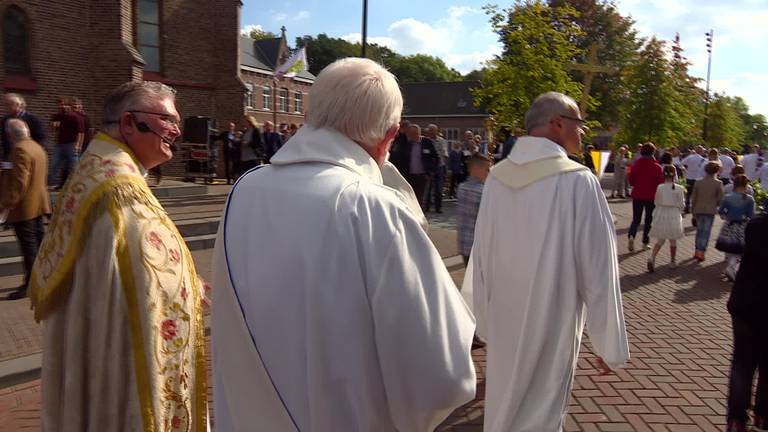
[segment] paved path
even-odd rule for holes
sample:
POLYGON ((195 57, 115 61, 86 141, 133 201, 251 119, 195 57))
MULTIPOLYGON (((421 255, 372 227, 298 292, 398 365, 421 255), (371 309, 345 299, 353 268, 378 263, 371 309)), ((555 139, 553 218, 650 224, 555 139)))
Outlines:
MULTIPOLYGON (((618 220, 619 245, 625 312, 630 339, 632 359, 627 368, 612 376, 598 377, 589 363, 593 357, 585 336, 566 423, 566 431, 715 431, 724 429, 726 387, 731 347, 730 319, 724 307, 731 286, 720 281, 719 274, 724 267, 721 254, 711 249, 703 264, 692 262, 693 232, 689 231, 679 245, 680 268, 669 269, 667 250, 663 251, 658 260, 658 270, 654 275, 644 272, 648 251, 627 253, 625 237, 632 208, 627 201, 613 201, 611 207, 618 220)), ((39 431, 39 379, 0 388, 0 431, 39 431)), ((438 430, 444 431, 482 431, 485 360, 485 351, 481 349, 474 352, 479 379, 477 399, 453 413, 438 430)), ((432 236, 444 257, 454 255, 453 234, 450 230, 452 206, 448 204, 444 215, 430 215, 436 230, 432 236)), ((210 260, 210 251, 198 251, 195 256, 198 267, 205 272, 210 260)), ((461 281, 463 269, 451 272, 457 282, 461 281)), ((9 281, 0 278, 0 289, 9 281)), ((717 234, 719 227, 717 223, 712 236, 717 234)), ((1 307, 15 302, 0 302, 1 307)), ((5 316, 5 310, 0 309, 0 317, 5 316)))

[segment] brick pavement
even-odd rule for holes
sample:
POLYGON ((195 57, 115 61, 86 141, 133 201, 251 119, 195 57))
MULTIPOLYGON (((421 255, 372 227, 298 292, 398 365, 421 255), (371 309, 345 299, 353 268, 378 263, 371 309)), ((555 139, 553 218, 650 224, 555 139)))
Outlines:
MULTIPOLYGON (((689 230, 685 239, 679 242, 679 269, 669 269, 667 251, 662 251, 657 262, 657 273, 648 275, 645 271, 645 262, 649 251, 627 252, 625 237, 631 210, 627 201, 613 201, 611 207, 618 220, 619 246, 624 304, 632 358, 627 368, 609 376, 598 376, 590 364, 592 357, 587 336, 584 340, 566 422, 566 431, 715 431, 724 429, 725 402, 731 346, 730 320, 724 305, 731 286, 720 281, 718 274, 724 267, 721 254, 710 248, 706 262, 699 264, 692 261, 693 233, 689 230)), ((39 431, 39 380, 0 390, 0 430, 39 431)), ((485 359, 485 351, 481 349, 474 352, 478 375, 478 397, 452 414, 437 430, 462 432, 482 430, 485 359)), ((461 281, 463 271, 454 271, 454 280, 461 281)), ((717 223, 712 237, 720 231, 717 223)))

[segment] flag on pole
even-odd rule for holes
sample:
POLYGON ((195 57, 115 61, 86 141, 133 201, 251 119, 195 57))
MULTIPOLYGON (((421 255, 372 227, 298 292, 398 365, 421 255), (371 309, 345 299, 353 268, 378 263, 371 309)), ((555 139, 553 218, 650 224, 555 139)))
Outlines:
POLYGON ((592 151, 591 154, 597 177, 601 178, 605 172, 609 159, 610 155, 610 151, 592 151))
POLYGON ((275 76, 277 80, 281 80, 285 77, 293 77, 302 71, 307 71, 308 65, 305 46, 293 53, 290 58, 277 69, 275 76))

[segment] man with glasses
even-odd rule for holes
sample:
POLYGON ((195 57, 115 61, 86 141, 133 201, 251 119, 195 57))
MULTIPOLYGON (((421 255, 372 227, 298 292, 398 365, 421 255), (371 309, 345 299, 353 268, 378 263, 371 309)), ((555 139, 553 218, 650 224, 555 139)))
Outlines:
POLYGON ((58 204, 32 270, 30 296, 36 320, 43 320, 42 409, 42 429, 52 431, 115 430, 205 430, 207 423, 203 312, 205 296, 190 254, 180 233, 149 189, 144 176, 148 170, 172 158, 171 144, 180 135, 174 90, 158 82, 130 82, 115 89, 105 100, 103 128, 94 138, 58 199, 58 204))
POLYGON ((473 248, 465 283, 467 291, 472 288, 478 336, 486 338, 490 349, 487 356, 485 431, 558 431, 562 429, 584 324, 588 323, 590 339, 597 354, 596 367, 602 375, 622 366, 629 356, 623 316, 613 221, 598 179, 584 166, 568 159, 567 154, 581 151, 584 122, 574 101, 563 94, 552 92, 539 96, 526 114, 525 127, 529 135, 520 137, 506 159, 495 166, 486 180, 476 225, 473 248))

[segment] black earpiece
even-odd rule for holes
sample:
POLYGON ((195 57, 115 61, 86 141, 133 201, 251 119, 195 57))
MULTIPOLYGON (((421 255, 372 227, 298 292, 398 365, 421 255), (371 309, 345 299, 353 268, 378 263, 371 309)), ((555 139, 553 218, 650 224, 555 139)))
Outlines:
POLYGON ((151 132, 150 127, 144 122, 137 122, 136 125, 137 129, 141 132, 143 133, 147 133, 151 132))

